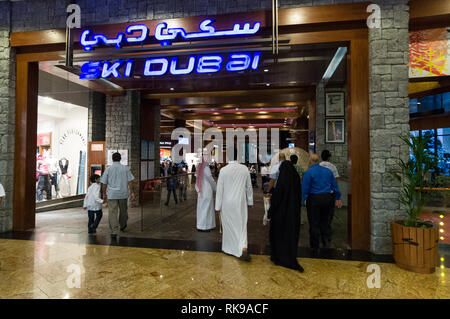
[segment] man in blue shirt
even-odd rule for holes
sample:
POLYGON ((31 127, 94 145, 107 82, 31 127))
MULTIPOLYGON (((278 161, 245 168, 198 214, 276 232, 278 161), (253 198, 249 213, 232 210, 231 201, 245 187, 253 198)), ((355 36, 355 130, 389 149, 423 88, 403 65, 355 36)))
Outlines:
POLYGON ((340 199, 341 195, 333 174, 329 169, 319 165, 320 161, 318 154, 312 154, 310 157, 310 168, 304 173, 302 184, 302 191, 303 199, 306 200, 307 214, 310 227, 310 247, 314 249, 319 249, 319 239, 321 239, 324 247, 328 247, 330 239, 330 231, 328 225, 330 211, 332 206, 335 205, 339 208, 343 207, 340 199))

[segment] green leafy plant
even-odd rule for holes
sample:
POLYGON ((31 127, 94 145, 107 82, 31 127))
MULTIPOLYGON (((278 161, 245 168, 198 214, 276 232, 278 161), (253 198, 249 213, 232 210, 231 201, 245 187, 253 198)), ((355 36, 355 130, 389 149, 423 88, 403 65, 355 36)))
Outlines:
POLYGON ((393 176, 401 183, 402 187, 399 198, 400 202, 407 208, 408 218, 405 222, 405 226, 420 227, 427 226, 427 224, 419 220, 419 216, 426 202, 426 196, 422 188, 427 187, 426 177, 431 169, 437 165, 437 161, 434 155, 428 149, 429 137, 415 136, 412 135, 400 137, 405 144, 409 146, 411 154, 410 158, 406 162, 401 159, 398 162, 398 168, 392 172, 393 176))

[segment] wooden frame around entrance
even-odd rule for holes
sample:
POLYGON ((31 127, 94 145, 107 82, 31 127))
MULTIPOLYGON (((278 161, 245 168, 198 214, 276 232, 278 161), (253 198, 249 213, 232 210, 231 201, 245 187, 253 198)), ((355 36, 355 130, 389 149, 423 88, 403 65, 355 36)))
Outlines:
MULTIPOLYGON (((352 249, 370 250, 370 179, 369 114, 369 55, 368 30, 365 25, 368 14, 366 9, 370 2, 364 3, 285 9, 279 10, 280 36, 291 38, 290 44, 311 44, 331 42, 348 42, 348 98, 346 114, 348 115, 347 129, 348 135, 349 208, 349 243, 352 249)), ((37 123, 38 63, 42 61, 62 60, 60 55, 64 54, 65 30, 49 30, 11 33, 11 47, 16 47, 16 106, 14 174, 13 230, 22 231, 35 227, 35 158, 37 123)), ((271 27, 270 12, 256 12, 222 16, 218 21, 225 21, 246 20, 257 17, 261 21, 263 27, 271 27)), ((174 19, 188 31, 194 30, 205 17, 190 17, 181 19, 174 19)), ((95 26, 96 30, 115 32, 127 24, 115 24, 106 26, 95 26)), ((426 16, 426 11, 420 6, 421 13, 410 13, 416 17, 426 16)), ((160 22, 154 20, 145 22, 150 25, 160 22)))

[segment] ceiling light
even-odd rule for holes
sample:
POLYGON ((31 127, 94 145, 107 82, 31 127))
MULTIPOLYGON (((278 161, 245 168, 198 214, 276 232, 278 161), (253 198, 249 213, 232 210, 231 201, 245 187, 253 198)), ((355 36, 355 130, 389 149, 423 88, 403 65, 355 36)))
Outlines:
POLYGON ((264 69, 264 72, 268 72, 270 70, 268 69, 264 69))
POLYGON ((213 115, 220 115, 220 113, 216 112, 214 112, 213 115))
POLYGON ((175 89, 172 87, 169 89, 172 91, 175 89))
POLYGON ((266 83, 266 86, 270 86, 270 83, 266 83))
POLYGON ((244 114, 241 112, 236 112, 236 114, 244 114))
POLYGON ((261 111, 257 113, 261 114, 266 114, 269 112, 263 111, 261 111))

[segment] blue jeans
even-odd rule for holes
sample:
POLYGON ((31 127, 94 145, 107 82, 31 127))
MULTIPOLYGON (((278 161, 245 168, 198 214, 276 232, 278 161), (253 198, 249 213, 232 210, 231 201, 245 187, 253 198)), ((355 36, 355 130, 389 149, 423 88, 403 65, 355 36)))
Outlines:
POLYGON ((94 211, 88 210, 88 218, 89 216, 88 228, 89 232, 91 232, 96 230, 101 220, 103 215, 102 210, 94 211))

